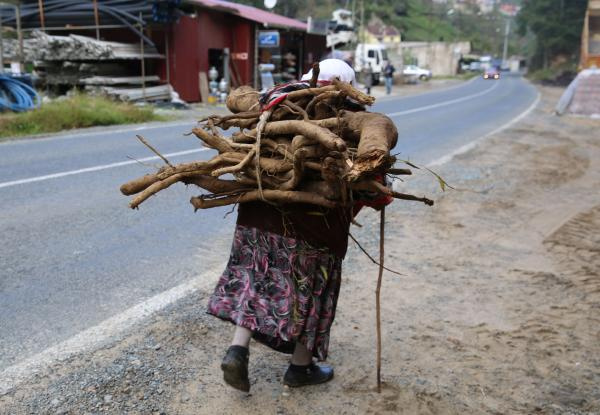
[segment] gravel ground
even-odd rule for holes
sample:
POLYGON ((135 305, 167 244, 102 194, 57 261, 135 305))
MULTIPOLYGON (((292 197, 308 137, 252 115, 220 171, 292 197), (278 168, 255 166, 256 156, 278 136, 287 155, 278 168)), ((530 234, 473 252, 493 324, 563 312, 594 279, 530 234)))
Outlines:
MULTIPOLYGON (((456 189, 442 193, 430 175, 420 173, 399 187, 432 195, 437 200, 433 208, 407 203, 395 203, 387 209, 386 265, 403 273, 403 277, 386 273, 382 294, 383 354, 383 391, 379 395, 375 388, 374 292, 377 269, 352 243, 345 264, 345 272, 336 321, 333 326, 329 361, 336 369, 336 376, 329 384, 291 390, 281 385, 288 358, 253 343, 250 362, 251 394, 244 394, 226 387, 221 380, 220 361, 232 334, 232 326, 204 314, 210 289, 199 291, 164 310, 108 346, 60 362, 0 398, 0 414, 197 414, 234 413, 255 414, 358 413, 455 414, 600 414, 600 261, 600 121, 572 117, 558 118, 550 113, 562 90, 545 88, 542 103, 528 118, 437 169, 456 189)), ((356 219, 365 226, 351 230, 366 250, 376 255, 378 214, 367 210, 356 219)))

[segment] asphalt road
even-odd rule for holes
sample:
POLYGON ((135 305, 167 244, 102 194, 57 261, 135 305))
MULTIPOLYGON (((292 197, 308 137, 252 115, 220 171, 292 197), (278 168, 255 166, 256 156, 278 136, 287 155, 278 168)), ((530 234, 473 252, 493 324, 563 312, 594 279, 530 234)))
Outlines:
MULTIPOLYGON (((149 172, 159 161, 146 159, 143 165, 131 159, 144 159, 153 155, 133 137, 140 132, 157 148, 175 162, 211 157, 211 152, 202 150, 196 138, 184 135, 193 125, 180 123, 162 126, 140 127, 141 131, 108 130, 38 139, 19 140, 0 144, 0 371, 48 348, 154 295, 182 283, 210 267, 225 260, 235 215, 225 216, 227 209, 216 209, 195 213, 186 200, 198 192, 181 186, 174 186, 143 204, 138 212, 127 209, 128 200, 117 191, 121 183, 149 172)), ((418 163, 426 164, 494 130, 518 116, 534 102, 538 92, 519 77, 505 77, 499 81, 476 80, 448 89, 410 97, 381 99, 372 110, 389 114, 399 128, 399 142, 395 152, 418 163)))

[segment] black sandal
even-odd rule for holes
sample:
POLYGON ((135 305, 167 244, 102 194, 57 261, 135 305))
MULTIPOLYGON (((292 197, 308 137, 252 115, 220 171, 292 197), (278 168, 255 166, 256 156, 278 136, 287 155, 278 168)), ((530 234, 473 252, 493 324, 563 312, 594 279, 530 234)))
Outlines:
POLYGON ((224 381, 232 387, 245 392, 249 392, 250 388, 250 385, 248 377, 248 371, 249 351, 246 347, 233 345, 229 347, 221 365, 223 372, 224 381))

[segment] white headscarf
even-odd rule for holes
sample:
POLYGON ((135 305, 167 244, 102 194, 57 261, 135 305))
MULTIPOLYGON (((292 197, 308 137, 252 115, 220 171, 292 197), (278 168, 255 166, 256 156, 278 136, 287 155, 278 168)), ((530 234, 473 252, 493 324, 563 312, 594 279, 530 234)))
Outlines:
MULTIPOLYGON (((330 81, 337 76, 341 81, 346 82, 351 84, 355 83, 355 74, 353 69, 345 62, 339 59, 326 59, 318 63, 319 65, 320 73, 319 71, 318 81, 330 81)), ((302 76, 301 81, 308 81, 312 79, 312 67, 308 72, 302 76)))

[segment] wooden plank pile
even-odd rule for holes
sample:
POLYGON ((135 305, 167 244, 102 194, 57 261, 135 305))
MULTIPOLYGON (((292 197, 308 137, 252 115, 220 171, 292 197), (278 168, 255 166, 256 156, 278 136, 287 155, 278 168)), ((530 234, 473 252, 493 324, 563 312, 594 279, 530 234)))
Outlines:
MULTIPOLYGON (((24 40, 24 60, 35 63, 36 72, 39 74, 41 81, 47 85, 62 88, 83 85, 86 91, 93 94, 103 94, 124 101, 170 101, 174 91, 170 85, 160 85, 159 76, 133 76, 137 66, 132 64, 131 60, 140 62, 142 57, 140 44, 102 41, 89 37, 72 34, 68 36, 57 36, 34 30, 32 37, 24 40)), ((18 60, 18 45, 16 40, 11 39, 5 43, 5 56, 7 60, 18 60)), ((154 46, 145 45, 143 59, 162 58, 154 46)))
POLYGON ((109 85, 141 85, 144 83, 156 83, 160 82, 160 78, 154 74, 150 76, 143 77, 139 76, 120 77, 100 76, 94 76, 86 78, 80 79, 80 83, 87 86, 96 85, 106 86, 109 85))
MULTIPOLYGON (((36 49, 34 56, 34 60, 51 61, 93 61, 134 59, 138 60, 142 58, 142 51, 139 43, 135 44, 103 41, 89 37, 72 34, 68 36, 61 36, 49 35, 43 32, 35 31, 33 37, 36 49)), ((159 54, 154 46, 145 45, 143 54, 144 58, 161 58, 165 56, 159 54)))
POLYGON ((86 91, 87 91, 93 94, 103 94, 122 101, 132 102, 145 101, 171 101, 173 89, 170 85, 166 84, 164 85, 159 85, 142 87, 138 85, 131 87, 96 86, 92 87, 86 87, 86 91))

